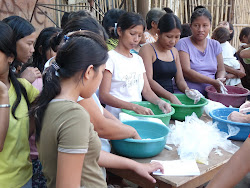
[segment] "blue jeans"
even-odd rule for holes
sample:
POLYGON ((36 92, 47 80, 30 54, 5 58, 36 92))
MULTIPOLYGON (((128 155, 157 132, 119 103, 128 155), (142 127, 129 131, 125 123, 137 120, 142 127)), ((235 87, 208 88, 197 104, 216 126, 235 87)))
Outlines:
POLYGON ((30 178, 30 180, 23 186, 20 188, 32 188, 32 178, 30 178))

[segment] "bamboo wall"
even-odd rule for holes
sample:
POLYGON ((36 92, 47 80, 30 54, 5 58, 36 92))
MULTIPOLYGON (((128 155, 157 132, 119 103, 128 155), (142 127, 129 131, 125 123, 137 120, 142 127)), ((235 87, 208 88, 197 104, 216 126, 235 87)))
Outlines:
MULTIPOLYGON (((211 13, 213 17, 211 33, 220 21, 226 20, 234 24, 235 35, 231 43, 234 47, 238 48, 240 41, 239 43, 238 37, 240 32, 243 27, 250 26, 250 0, 143 0, 143 3, 147 1, 148 6, 148 10, 151 8, 156 7, 160 8, 167 7, 171 8, 174 12, 180 19, 182 23, 190 23, 190 18, 194 8, 198 5, 202 5, 206 7, 211 13)), ((141 8, 136 6, 139 0, 94 0, 95 4, 92 11, 96 18, 101 22, 105 12, 112 8, 120 8, 124 9, 128 11, 133 11, 137 12, 141 8)), ((60 26, 60 20, 64 12, 76 11, 82 9, 86 9, 90 10, 89 3, 79 3, 75 5, 67 5, 66 0, 55 0, 55 8, 60 10, 57 11, 55 20, 60 26)))

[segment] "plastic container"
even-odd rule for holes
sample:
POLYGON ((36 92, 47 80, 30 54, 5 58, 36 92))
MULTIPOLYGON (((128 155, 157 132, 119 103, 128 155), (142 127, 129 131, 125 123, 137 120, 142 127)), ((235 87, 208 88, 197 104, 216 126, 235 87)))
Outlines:
POLYGON ((218 93, 214 87, 214 86, 210 85, 212 86, 208 86, 204 89, 207 91, 207 97, 211 100, 219 102, 229 107, 230 105, 234 107, 238 107, 245 102, 247 97, 250 93, 248 89, 236 87, 237 86, 224 86, 227 88, 228 92, 228 94, 226 94, 218 93))
MULTIPOLYGON (((186 96, 185 94, 174 94, 180 101, 183 104, 181 105, 171 103, 171 106, 175 109, 175 113, 172 115, 172 119, 180 120, 181 121, 185 120, 185 117, 188 116, 192 115, 192 114, 194 111, 199 118, 202 116, 202 115, 204 111, 204 106, 208 104, 208 103, 207 99, 203 98, 196 104, 194 104, 194 101, 186 96)), ((167 99, 162 99, 165 100, 167 99)))
MULTIPOLYGON (((146 115, 138 114, 135 112, 131 110, 122 109, 123 112, 133 116, 136 116, 150 118, 157 118, 161 120, 165 125, 169 125, 169 122, 171 118, 171 114, 172 116, 175 112, 174 108, 172 108, 171 112, 167 114, 164 114, 161 109, 160 110, 158 106, 147 101, 142 101, 140 102, 134 102, 132 103, 137 104, 141 106, 149 108, 153 111, 154 115, 146 115)), ((169 101, 165 100, 165 101, 169 103, 169 101)))
POLYGON ((135 120, 131 121, 123 121, 123 123, 131 126, 135 128, 142 139, 142 140, 131 139, 131 138, 120 140, 111 140, 112 147, 115 151, 117 154, 128 157, 133 158, 145 158, 152 157, 160 153, 164 148, 166 141, 167 136, 169 132, 169 128, 166 126, 162 124, 154 122, 139 120, 135 120))
POLYGON ((234 122, 227 120, 228 115, 232 112, 235 111, 239 111, 239 109, 237 108, 220 108, 213 110, 210 113, 211 118, 212 116, 213 122, 218 122, 218 128, 222 131, 228 133, 228 127, 227 125, 235 126, 240 128, 240 130, 238 134, 229 138, 229 139, 236 140, 244 141, 248 136, 250 133, 250 123, 244 123, 234 122))

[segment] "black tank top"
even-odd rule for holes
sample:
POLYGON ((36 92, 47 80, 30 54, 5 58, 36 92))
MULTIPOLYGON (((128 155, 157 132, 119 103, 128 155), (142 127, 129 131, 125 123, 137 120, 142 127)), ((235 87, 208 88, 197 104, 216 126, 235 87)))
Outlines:
POLYGON ((153 79, 163 87, 163 88, 172 93, 174 93, 173 85, 172 83, 172 79, 175 77, 177 70, 175 62, 175 59, 172 51, 170 50, 173 57, 173 61, 169 62, 163 61, 159 59, 156 51, 154 47, 150 44, 153 48, 156 55, 156 59, 154 63, 153 64, 153 79))

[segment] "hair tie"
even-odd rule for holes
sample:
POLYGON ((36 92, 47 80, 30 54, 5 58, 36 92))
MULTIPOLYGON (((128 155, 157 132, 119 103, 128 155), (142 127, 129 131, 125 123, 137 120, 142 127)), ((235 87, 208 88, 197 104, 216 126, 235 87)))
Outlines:
POLYGON ((64 35, 64 40, 66 43, 69 39, 70 38, 66 35, 64 35))
POLYGON ((60 66, 54 61, 52 64, 52 65, 55 70, 55 74, 58 78, 59 76, 58 70, 60 69, 60 66))
POLYGON ((117 23, 115 23, 114 32, 114 33, 118 38, 117 27, 117 23))

